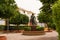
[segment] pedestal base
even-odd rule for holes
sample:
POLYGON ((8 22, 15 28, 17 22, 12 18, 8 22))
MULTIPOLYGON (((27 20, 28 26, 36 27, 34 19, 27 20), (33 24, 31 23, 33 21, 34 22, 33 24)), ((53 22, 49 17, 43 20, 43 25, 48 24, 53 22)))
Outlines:
POLYGON ((31 31, 36 31, 36 27, 38 26, 31 26, 31 31))
POLYGON ((24 30, 23 35, 44 35, 46 33, 43 31, 25 31, 24 30))

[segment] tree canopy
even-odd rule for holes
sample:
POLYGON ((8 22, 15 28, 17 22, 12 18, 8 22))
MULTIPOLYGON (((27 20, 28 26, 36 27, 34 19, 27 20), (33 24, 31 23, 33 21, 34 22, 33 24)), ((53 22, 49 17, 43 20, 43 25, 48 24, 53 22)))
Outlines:
POLYGON ((47 13, 50 13, 51 15, 52 9, 51 11, 51 6, 58 0, 39 0, 42 2, 43 6, 41 9, 43 9, 41 10, 47 13))
POLYGON ((38 14, 38 18, 39 22, 47 23, 48 27, 52 27, 55 26, 54 22, 53 22, 52 9, 51 8, 54 4, 54 3, 58 1, 59 0, 39 0, 41 1, 43 5, 40 9, 41 10, 39 16, 38 14))
POLYGON ((19 12, 16 12, 15 16, 11 17, 10 19, 10 23, 13 24, 18 24, 16 25, 23 24, 27 24, 29 21, 29 19, 27 15, 24 15, 19 12))
POLYGON ((14 0, 0 0, 0 18, 9 18, 14 15, 15 11, 16 11, 17 7, 14 0))
POLYGON ((14 17, 15 12, 19 10, 16 9, 18 8, 14 0, 0 0, 0 18, 2 18, 6 20, 6 26, 8 27, 4 27, 8 30, 9 28, 9 20, 13 15, 14 17))
POLYGON ((52 8, 51 10, 52 5, 58 0, 39 0, 41 1, 43 5, 41 9, 40 14, 39 13, 38 18, 39 22, 41 22, 41 21, 45 23, 53 22, 52 21, 52 8))
POLYGON ((56 31, 57 29, 59 39, 57 40, 60 40, 60 0, 56 2, 52 7, 53 16, 53 20, 56 25, 56 31))

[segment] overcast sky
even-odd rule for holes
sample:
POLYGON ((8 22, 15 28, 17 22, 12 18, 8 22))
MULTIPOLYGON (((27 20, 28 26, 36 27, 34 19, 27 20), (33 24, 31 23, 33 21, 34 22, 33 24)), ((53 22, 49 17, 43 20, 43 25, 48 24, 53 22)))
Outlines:
POLYGON ((15 0, 19 8, 21 7, 21 8, 31 11, 35 13, 39 13, 39 8, 43 7, 42 6, 42 3, 40 1, 36 0, 15 0))

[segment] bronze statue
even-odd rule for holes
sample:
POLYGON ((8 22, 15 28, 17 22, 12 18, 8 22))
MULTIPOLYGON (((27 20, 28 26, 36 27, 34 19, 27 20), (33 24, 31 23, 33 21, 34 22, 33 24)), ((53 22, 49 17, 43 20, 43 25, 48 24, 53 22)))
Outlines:
POLYGON ((30 22, 32 26, 36 25, 37 23, 36 24, 36 19, 33 13, 31 16, 30 22))

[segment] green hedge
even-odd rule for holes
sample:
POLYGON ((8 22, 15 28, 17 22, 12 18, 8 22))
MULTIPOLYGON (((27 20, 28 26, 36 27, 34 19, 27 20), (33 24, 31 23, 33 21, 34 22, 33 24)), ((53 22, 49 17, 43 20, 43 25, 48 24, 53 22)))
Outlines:
POLYGON ((36 29, 38 31, 44 31, 44 27, 37 26, 36 29))
POLYGON ((31 27, 24 27, 24 30, 27 31, 31 31, 31 27))
POLYGON ((54 30, 56 30, 56 25, 54 23, 50 23, 49 22, 48 27, 54 30))
MULTIPOLYGON (((20 27, 14 26, 10 26, 8 27, 9 29, 8 30, 20 30, 31 31, 31 26, 18 26, 20 27)), ((44 27, 41 27, 37 26, 36 29, 36 31, 43 31, 44 29, 44 27)), ((0 26, 0 30, 7 30, 7 27, 8 26, 0 26)))
POLYGON ((32 29, 31 28, 30 26, 18 26, 20 27, 15 26, 11 26, 10 25, 9 30, 24 30, 28 31, 32 29))
POLYGON ((60 0, 56 2, 52 7, 53 16, 53 20, 56 25, 56 29, 58 33, 58 40, 60 40, 60 0))
POLYGON ((0 30, 4 30, 4 28, 5 26, 0 25, 0 30))

